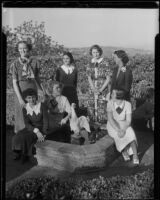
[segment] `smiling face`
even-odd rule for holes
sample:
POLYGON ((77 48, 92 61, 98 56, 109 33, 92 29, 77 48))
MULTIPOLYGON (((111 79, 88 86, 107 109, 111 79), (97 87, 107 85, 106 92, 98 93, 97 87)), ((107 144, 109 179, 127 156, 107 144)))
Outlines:
POLYGON ((54 97, 62 95, 61 94, 61 89, 59 84, 55 84, 53 87, 53 93, 52 93, 54 97))
POLYGON ((24 43, 19 43, 18 48, 18 50, 20 54, 21 58, 24 58, 29 56, 29 50, 26 44, 24 43))
POLYGON ((36 105, 37 98, 36 95, 31 95, 33 96, 28 96, 24 99, 28 102, 26 103, 29 103, 30 106, 32 106, 36 105))
POLYGON ((95 48, 93 48, 92 51, 92 57, 96 59, 99 59, 100 57, 100 52, 95 48))
POLYGON ((63 61, 64 65, 70 65, 71 61, 70 62, 70 57, 66 55, 63 56, 63 61))

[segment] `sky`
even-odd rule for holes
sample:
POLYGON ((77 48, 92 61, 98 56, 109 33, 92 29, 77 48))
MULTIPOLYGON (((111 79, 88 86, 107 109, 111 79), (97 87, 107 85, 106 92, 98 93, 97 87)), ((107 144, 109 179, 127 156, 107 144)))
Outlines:
POLYGON ((51 36, 53 40, 67 47, 89 47, 95 44, 102 46, 124 47, 144 49, 154 51, 154 39, 156 35, 159 31, 159 9, 122 9, 100 8, 91 9, 91 8, 34 8, 3 8, 2 13, 2 25, 4 26, 8 25, 12 28, 17 27, 25 21, 33 20, 33 22, 37 21, 38 23, 45 22, 46 35, 51 36))

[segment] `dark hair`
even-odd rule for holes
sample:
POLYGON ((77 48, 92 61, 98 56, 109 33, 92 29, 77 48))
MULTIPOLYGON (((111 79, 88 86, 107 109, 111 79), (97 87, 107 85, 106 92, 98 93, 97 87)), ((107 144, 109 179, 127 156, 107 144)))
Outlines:
POLYGON ((64 51, 63 56, 67 55, 70 59, 70 64, 73 64, 74 63, 74 59, 72 54, 69 52, 65 52, 64 51))
POLYGON ((94 45, 90 48, 89 53, 92 57, 92 51, 93 49, 97 49, 98 53, 99 51, 100 57, 103 53, 103 52, 102 48, 98 45, 94 45))
POLYGON ((114 51, 114 55, 115 53, 119 59, 120 58, 122 61, 124 66, 125 65, 127 64, 129 60, 128 56, 124 50, 116 50, 118 51, 114 51))
POLYGON ((114 87, 111 92, 111 94, 113 90, 114 90, 118 91, 116 93, 116 99, 123 100, 125 99, 125 96, 126 92, 123 88, 119 87, 114 87))
POLYGON ((19 44, 23 43, 26 44, 27 47, 30 52, 32 49, 32 44, 28 43, 27 41, 23 40, 24 41, 19 41, 16 46, 16 50, 18 53, 18 50, 19 44))
POLYGON ((36 90, 31 88, 28 89, 23 92, 22 93, 23 98, 26 99, 27 96, 31 96, 35 95, 36 97, 36 99, 38 99, 38 95, 36 90))

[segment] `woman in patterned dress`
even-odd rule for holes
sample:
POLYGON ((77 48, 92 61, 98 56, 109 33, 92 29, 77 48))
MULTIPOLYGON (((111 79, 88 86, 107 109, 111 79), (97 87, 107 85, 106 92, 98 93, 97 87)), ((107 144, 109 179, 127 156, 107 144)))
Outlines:
POLYGON ((102 56, 103 51, 102 50, 98 45, 93 45, 90 49, 90 55, 92 56, 92 60, 91 60, 87 69, 88 81, 89 81, 90 89, 90 95, 92 100, 90 100, 89 105, 90 103, 89 107, 90 115, 93 121, 99 122, 101 123, 105 123, 107 119, 106 118, 105 108, 106 100, 106 95, 110 90, 110 77, 111 73, 109 68, 108 63, 102 56))
POLYGON ((15 92, 15 124, 14 129, 15 133, 16 133, 21 130, 25 127, 22 111, 22 108, 25 107, 25 103, 24 99, 22 95, 22 92, 29 88, 33 89, 38 90, 38 95, 43 97, 43 93, 39 77, 39 64, 35 58, 30 57, 30 52, 32 48, 31 44, 29 44, 25 41, 21 41, 17 43, 17 48, 20 54, 20 57, 14 61, 11 65, 11 70, 13 82, 13 88, 15 92))
POLYGON ((114 139, 117 150, 122 153, 123 156, 125 161, 129 161, 130 159, 130 155, 133 155, 133 163, 135 164, 139 164, 139 160, 137 152, 137 141, 134 130, 132 129, 131 124, 132 111, 131 108, 131 103, 125 100, 124 101, 125 93, 124 88, 120 88, 116 87, 118 88, 113 88, 112 93, 112 99, 108 102, 107 107, 107 113, 108 117, 107 128, 108 134, 114 139))

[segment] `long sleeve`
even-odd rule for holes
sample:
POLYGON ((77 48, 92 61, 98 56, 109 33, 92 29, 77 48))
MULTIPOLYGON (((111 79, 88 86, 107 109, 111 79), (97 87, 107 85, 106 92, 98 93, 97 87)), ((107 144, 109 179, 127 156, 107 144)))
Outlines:
POLYGON ((56 81, 58 81, 59 83, 60 79, 60 72, 58 68, 56 71, 56 78, 55 76, 56 81))
POLYGON ((27 114, 27 112, 25 108, 23 108, 23 114, 25 126, 25 128, 29 130, 29 131, 33 131, 35 127, 32 125, 32 123, 29 118, 27 114))
POLYGON ((48 119, 47 106, 46 105, 42 103, 42 107, 43 121, 43 134, 47 134, 48 126, 48 119))
POLYGON ((76 68, 75 78, 74 83, 75 87, 77 87, 78 76, 78 72, 76 68))
POLYGON ((131 87, 133 79, 132 71, 129 69, 127 71, 126 69, 125 83, 125 88, 126 92, 130 92, 131 87))

